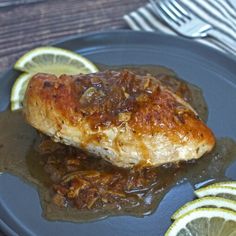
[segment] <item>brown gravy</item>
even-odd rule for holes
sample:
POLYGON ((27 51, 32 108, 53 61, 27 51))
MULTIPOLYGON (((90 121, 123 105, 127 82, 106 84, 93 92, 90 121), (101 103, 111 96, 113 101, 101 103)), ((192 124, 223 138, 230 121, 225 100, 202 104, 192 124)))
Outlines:
MULTIPOLYGON (((194 160, 187 163, 165 165, 157 168, 150 168, 142 170, 126 170, 115 167, 101 159, 92 157, 86 158, 86 155, 80 151, 70 147, 54 143, 48 139, 38 134, 33 128, 26 124, 20 112, 13 112, 7 111, 0 114, 0 171, 12 173, 37 186, 40 196, 44 216, 50 220, 63 220, 80 222, 99 219, 114 215, 131 215, 139 217, 150 214, 154 211, 165 194, 172 186, 181 182, 187 180, 194 184, 211 180, 225 180, 225 169, 236 159, 236 144, 232 139, 228 138, 218 139, 215 149, 209 154, 197 161, 194 160), (75 195, 79 191, 81 193, 78 199, 75 195)), ((207 111, 206 104, 199 88, 188 84, 191 91, 192 97, 187 95, 186 98, 198 112, 203 120, 207 120, 207 111)), ((163 74, 163 78, 167 79, 166 75, 176 76, 171 70, 162 67, 150 66, 140 67, 129 67, 129 69, 134 70, 139 73, 163 74)), ((170 86, 176 86, 176 81, 170 79, 165 81, 170 86)), ((108 69, 104 66, 98 66, 102 69, 108 69)))

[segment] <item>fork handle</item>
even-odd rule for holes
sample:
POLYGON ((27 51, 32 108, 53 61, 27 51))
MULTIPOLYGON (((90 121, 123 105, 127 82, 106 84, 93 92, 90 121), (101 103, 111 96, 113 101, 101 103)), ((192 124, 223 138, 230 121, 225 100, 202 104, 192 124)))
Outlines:
POLYGON ((215 29, 210 29, 207 33, 207 35, 215 39, 221 43, 227 51, 231 53, 232 54, 236 55, 236 40, 215 29))

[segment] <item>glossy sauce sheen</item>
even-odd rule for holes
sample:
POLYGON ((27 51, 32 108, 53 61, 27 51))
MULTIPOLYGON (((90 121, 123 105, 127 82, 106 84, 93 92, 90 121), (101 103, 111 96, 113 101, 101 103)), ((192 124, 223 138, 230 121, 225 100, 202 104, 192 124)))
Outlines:
POLYGON ((150 75, 140 75, 129 70, 125 69, 121 71, 107 70, 90 74, 70 76, 65 74, 58 77, 53 75, 40 73, 34 76, 29 83, 24 101, 24 113, 27 120, 32 126, 59 142, 79 148, 94 155, 101 156, 114 165, 125 168, 130 168, 134 166, 158 166, 168 162, 175 162, 179 160, 197 159, 214 147, 215 139, 211 131, 199 118, 195 111, 182 99, 178 97, 177 93, 186 100, 192 97, 186 95, 190 92, 186 84, 166 75, 161 74, 154 77, 150 75), (176 86, 170 85, 163 86, 164 81, 173 81, 176 80, 176 86))
MULTIPOLYGON (((44 216, 48 219, 53 220, 66 220, 79 222, 98 219, 113 215, 131 215, 139 217, 149 214, 153 212, 164 195, 172 186, 187 179, 193 184, 206 181, 210 179, 221 180, 225 179, 224 173, 229 164, 235 160, 236 156, 236 145, 234 141, 227 138, 219 139, 213 152, 198 160, 180 164, 171 164, 155 168, 148 168, 141 170, 127 170, 115 167, 100 158, 87 157, 86 154, 77 149, 52 142, 49 138, 37 134, 35 130, 25 123, 24 119, 20 113, 3 112, 0 116, 0 128, 1 132, 0 141, 0 171, 14 174, 23 178, 36 185, 40 193, 44 216)), ((172 88, 195 108, 202 119, 206 121, 207 117, 207 110, 205 102, 200 91, 196 86, 190 85, 178 80, 175 76, 174 72, 163 67, 151 66, 128 67, 140 74, 150 73, 154 75, 158 74, 163 76, 163 83, 172 88)), ((100 69, 108 69, 110 67, 100 66, 100 69)))

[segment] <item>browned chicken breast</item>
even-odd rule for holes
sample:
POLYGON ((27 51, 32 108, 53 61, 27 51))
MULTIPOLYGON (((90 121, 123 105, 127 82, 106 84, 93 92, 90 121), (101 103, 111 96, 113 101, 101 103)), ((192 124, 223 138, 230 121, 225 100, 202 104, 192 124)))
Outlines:
POLYGON ((129 71, 125 70, 120 72, 108 71, 85 75, 72 76, 64 75, 58 77, 46 74, 37 74, 30 80, 26 93, 24 103, 24 113, 27 120, 33 127, 52 137, 55 141, 80 148, 88 152, 102 157, 118 167, 146 166, 158 166, 166 163, 184 160, 196 159, 212 149, 215 143, 215 138, 211 131, 200 119, 192 107, 181 98, 162 85, 159 80, 149 75, 145 76, 137 75, 129 71))

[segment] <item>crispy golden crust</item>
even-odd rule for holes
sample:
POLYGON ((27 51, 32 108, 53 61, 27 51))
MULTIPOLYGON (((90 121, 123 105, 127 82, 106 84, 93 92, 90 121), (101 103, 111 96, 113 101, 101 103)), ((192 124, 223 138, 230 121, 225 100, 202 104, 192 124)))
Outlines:
MULTIPOLYGON (((58 78, 56 76, 44 74, 38 74, 33 77, 30 82, 26 93, 25 102, 25 111, 26 117, 31 124, 42 131, 43 127, 39 128, 38 122, 42 122, 42 118, 36 119, 40 115, 49 120, 47 126, 56 126, 59 132, 64 123, 73 127, 77 127, 80 131, 87 132, 83 124, 87 124, 94 134, 88 136, 81 146, 85 146, 95 140, 98 142, 105 137, 99 132, 95 132, 115 127, 129 127, 134 137, 153 136, 160 134, 164 136, 176 144, 185 144, 193 140, 200 143, 203 141, 209 146, 208 150, 211 150, 215 142, 214 136, 207 126, 201 121, 196 113, 191 106, 178 96, 168 89, 157 79, 149 75, 145 76, 140 76, 126 70, 121 72, 111 71, 100 72, 94 74, 73 76, 63 75, 58 78), (36 114, 40 111, 41 115, 36 114)), ((142 149, 145 156, 148 151, 145 144, 142 149)))

